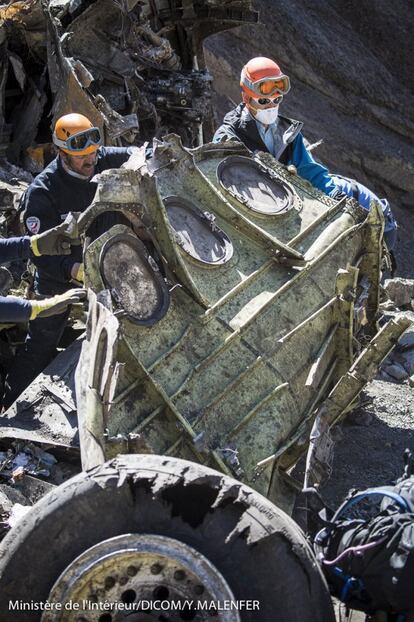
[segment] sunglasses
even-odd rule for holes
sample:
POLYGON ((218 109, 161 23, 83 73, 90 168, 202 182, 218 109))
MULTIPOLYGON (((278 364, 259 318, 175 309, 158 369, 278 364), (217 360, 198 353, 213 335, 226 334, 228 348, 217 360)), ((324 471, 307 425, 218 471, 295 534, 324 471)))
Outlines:
POLYGON ((261 105, 267 105, 271 103, 275 105, 279 104, 282 100, 283 99, 282 96, 279 96, 273 99, 265 98, 263 98, 255 99, 256 102, 261 105))
POLYGON ((270 105, 268 104, 278 105, 282 102, 283 98, 283 95, 279 95, 275 98, 250 98, 250 105, 255 104, 257 104, 261 106, 270 105))
POLYGON ((54 136, 53 141, 56 146, 73 151, 81 151, 92 145, 97 146, 102 144, 102 136, 99 127, 94 127, 78 133, 65 140, 61 140, 54 136))

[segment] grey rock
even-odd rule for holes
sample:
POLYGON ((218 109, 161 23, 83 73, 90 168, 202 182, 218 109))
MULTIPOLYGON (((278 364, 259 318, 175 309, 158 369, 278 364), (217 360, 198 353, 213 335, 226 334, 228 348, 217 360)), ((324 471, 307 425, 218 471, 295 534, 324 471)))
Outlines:
POLYGON ((389 375, 396 380, 405 380, 410 375, 405 368, 401 365, 397 363, 393 364, 385 367, 384 371, 389 375))
POLYGON ((414 387, 414 373, 413 375, 409 377, 408 382, 408 384, 412 387, 414 387))
POLYGON ((376 378, 379 380, 384 380, 382 381, 390 382, 394 383, 396 381, 395 378, 390 375, 386 372, 384 368, 382 368, 379 373, 378 373, 376 378))
POLYGON ((397 277, 393 279, 387 279, 384 284, 384 289, 389 298, 399 307, 407 305, 410 305, 411 301, 414 297, 414 280, 397 277))
POLYGON ((27 504, 27 500, 25 496, 20 492, 20 490, 12 486, 5 484, 0 484, 0 513, 9 513, 15 503, 20 503, 24 505, 27 504))
POLYGON ((373 414, 363 410, 357 410, 348 414, 346 418, 346 422, 352 425, 357 425, 366 427, 372 424, 374 418, 373 414))
POLYGON ((401 349, 405 350, 407 349, 414 348, 414 330, 407 330, 400 339, 398 343, 398 348, 401 349))
POLYGON ((410 376, 414 373, 414 350, 408 350, 402 354, 402 358, 403 358, 402 364, 407 371, 410 376))

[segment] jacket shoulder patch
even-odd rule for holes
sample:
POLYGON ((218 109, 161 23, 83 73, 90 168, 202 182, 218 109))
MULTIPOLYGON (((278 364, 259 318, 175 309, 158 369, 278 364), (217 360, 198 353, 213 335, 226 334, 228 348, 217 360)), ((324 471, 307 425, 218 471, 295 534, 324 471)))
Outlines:
POLYGON ((40 219, 34 216, 31 216, 26 219, 26 225, 29 232, 33 234, 37 234, 39 232, 40 228, 40 219))

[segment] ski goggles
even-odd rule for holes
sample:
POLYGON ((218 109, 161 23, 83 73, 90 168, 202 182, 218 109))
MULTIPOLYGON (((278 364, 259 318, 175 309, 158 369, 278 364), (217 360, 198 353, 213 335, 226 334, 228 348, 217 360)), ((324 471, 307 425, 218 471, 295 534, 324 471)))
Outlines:
POLYGON ((261 106, 263 106, 271 104, 275 105, 275 106, 280 104, 283 99, 283 95, 278 95, 277 97, 273 98, 250 98, 250 100, 256 104, 258 104, 261 106))
POLYGON ((290 89, 290 81, 288 76, 284 75, 266 78, 265 78, 252 82, 245 76, 243 81, 244 85, 258 96, 271 97, 277 93, 286 94, 290 89))
POLYGON ((53 141, 55 145, 63 149, 67 149, 74 152, 83 150, 90 146, 94 146, 99 147, 102 143, 102 137, 100 129, 97 127, 93 127, 68 137, 66 140, 60 140, 53 134, 53 141))

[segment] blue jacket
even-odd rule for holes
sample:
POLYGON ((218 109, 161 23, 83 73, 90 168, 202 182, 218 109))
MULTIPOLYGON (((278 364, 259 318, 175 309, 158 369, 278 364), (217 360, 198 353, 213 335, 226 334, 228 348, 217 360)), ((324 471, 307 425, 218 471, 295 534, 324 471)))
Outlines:
MULTIPOLYGON (((25 200, 25 223, 29 234, 35 234, 59 225, 69 212, 82 212, 91 204, 98 185, 94 182, 77 178, 65 171, 58 156, 37 176, 28 189, 25 200)), ((82 261, 82 246, 74 246, 70 255, 62 256, 47 256, 37 257, 32 259, 37 269, 35 277, 35 288, 38 293, 45 295, 50 295, 62 293, 70 288, 71 270, 74 264, 82 261)), ((96 174, 111 168, 118 168, 127 161, 131 153, 131 148, 105 147, 99 147, 97 157, 96 174)), ((122 215, 111 213, 106 213, 99 216, 90 227, 88 234, 92 239, 117 222, 129 223, 122 215)))
MULTIPOLYGON (((11 296, 7 297, 0 296, 0 323, 15 322, 24 322, 29 319, 31 312, 31 304, 26 300, 11 296)), ((24 237, 3 239, 0 240, 0 264, 16 260, 29 258, 31 254, 29 236, 24 237)))

